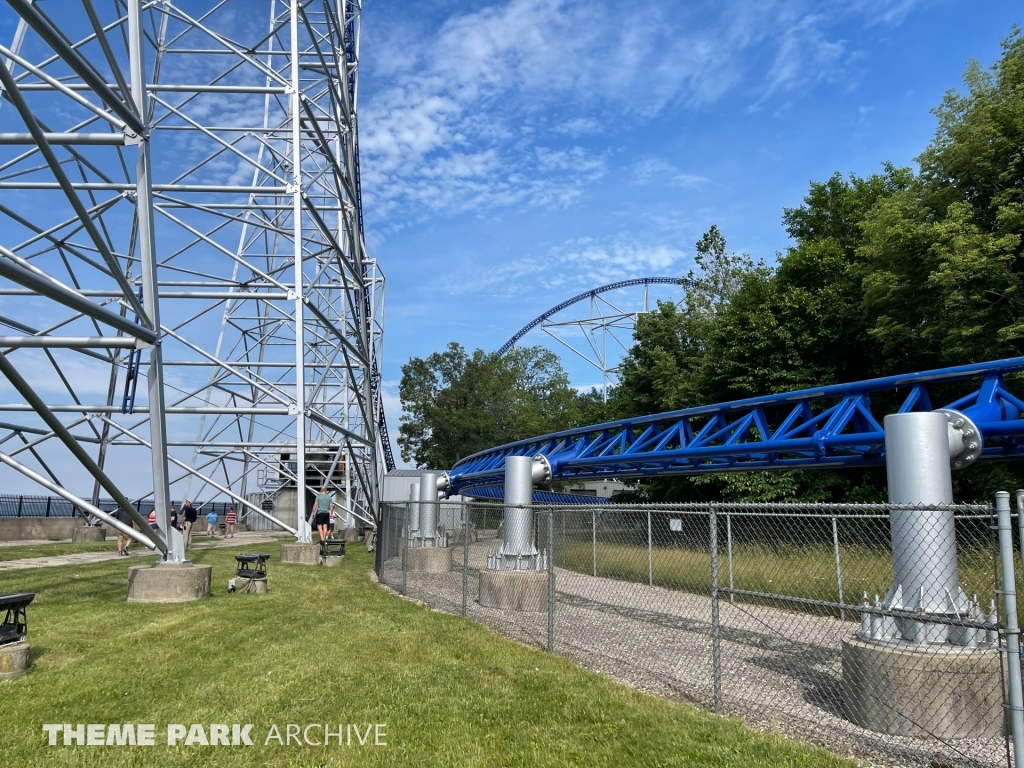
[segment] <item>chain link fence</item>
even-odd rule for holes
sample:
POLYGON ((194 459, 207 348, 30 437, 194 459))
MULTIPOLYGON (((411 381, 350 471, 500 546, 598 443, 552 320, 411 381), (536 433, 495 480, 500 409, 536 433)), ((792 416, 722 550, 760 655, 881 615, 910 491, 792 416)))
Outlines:
POLYGON ((446 527, 448 552, 427 562, 410 545, 410 519, 417 519, 413 503, 384 504, 380 528, 378 579, 389 587, 441 610, 474 618, 517 640, 558 653, 640 689, 688 702, 879 765, 1006 766, 1010 764, 1004 701, 1006 666, 995 514, 991 505, 910 508, 882 505, 708 504, 531 507, 538 571, 496 574, 486 566, 502 547, 501 504, 439 502, 438 518, 446 527), (905 584, 894 586, 894 546, 905 584), (917 526, 917 540, 902 539, 908 521, 917 526), (907 561, 919 570, 907 576, 907 561))
MULTIPOLYGON (((85 516, 85 512, 71 502, 61 497, 0 494, 0 518, 64 518, 85 516)), ((237 511, 241 506, 230 502, 194 502, 194 506, 201 515, 214 510, 222 519, 229 508, 234 506, 237 511)), ((154 509, 154 502, 143 500, 132 504, 142 515, 147 516, 154 509)), ((113 513, 119 509, 117 503, 110 499, 100 499, 97 505, 102 511, 113 513)), ((175 506, 180 513, 183 500, 175 506)), ((259 517, 253 513, 254 518, 259 517)))

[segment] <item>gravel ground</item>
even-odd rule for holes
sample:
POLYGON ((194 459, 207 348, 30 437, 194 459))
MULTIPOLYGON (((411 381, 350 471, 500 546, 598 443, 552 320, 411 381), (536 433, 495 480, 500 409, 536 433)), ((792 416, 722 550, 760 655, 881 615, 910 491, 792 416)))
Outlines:
MULTIPOLYGON (((741 718, 754 727, 780 731, 872 765, 897 766, 1006 766, 1006 749, 1002 739, 974 740, 915 739, 878 734, 856 726, 843 716, 840 651, 842 639, 854 636, 860 626, 831 617, 789 611, 777 607, 720 601, 722 664, 722 713, 741 718)), ((714 707, 710 596, 585 575, 556 567, 556 603, 553 630, 555 652, 646 692, 687 700, 709 709, 714 707)), ((497 545, 492 538, 471 544, 469 568, 466 574, 466 614, 510 637, 546 649, 548 644, 548 613, 509 612, 485 608, 476 603, 478 572, 497 545)), ((404 582, 400 557, 385 563, 384 582, 441 611, 463 613, 463 548, 453 550, 453 572, 446 574, 407 574, 404 582)), ((954 690, 935 694, 956 695, 954 690)))

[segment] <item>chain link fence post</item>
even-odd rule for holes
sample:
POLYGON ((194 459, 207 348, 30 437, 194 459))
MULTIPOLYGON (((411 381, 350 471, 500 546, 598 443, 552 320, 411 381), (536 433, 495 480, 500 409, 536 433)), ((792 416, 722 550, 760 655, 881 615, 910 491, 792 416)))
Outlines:
POLYGON ((547 647, 549 652, 554 652, 554 619, 555 597, 554 544, 554 533, 553 508, 549 507, 547 511, 548 523, 548 538, 549 550, 547 559, 548 573, 547 628, 547 647))
POLYGON ((596 528, 596 509, 592 509, 592 550, 593 572, 593 576, 597 577, 597 551, 596 528))
MULTIPOLYGON (((831 520, 835 567, 838 596, 838 601, 841 605, 845 604, 843 593, 843 587, 838 530, 837 519, 835 515, 831 515, 831 520)), ((845 621, 845 609, 840 609, 840 615, 841 621, 845 621)))
POLYGON ((711 590, 711 615, 713 682, 713 690, 714 712, 719 713, 722 707, 722 669, 721 646, 721 632, 719 610, 719 574, 717 530, 717 518, 715 504, 711 503, 709 508, 711 590))
MULTIPOLYGON (((729 589, 733 591, 734 587, 733 547, 732 526, 732 516, 730 512, 726 512, 727 530, 727 551, 728 563, 729 589)), ((729 598, 730 603, 734 603, 734 593, 730 591, 729 598)))
POLYGON ((469 551, 471 532, 471 509, 468 502, 463 502, 462 507, 465 520, 463 542, 463 562, 462 585, 462 615, 466 617, 468 608, 468 583, 469 551))
POLYGON ((1003 631, 1005 638, 1010 725, 1014 766, 1024 766, 1024 695, 1022 691, 1019 631, 1017 612, 1012 522, 1008 492, 996 493, 996 507, 998 526, 1004 621, 1003 631))
POLYGON ((647 510, 647 517, 648 561, 648 580, 649 586, 653 586, 653 550, 652 527, 652 515, 650 510, 647 510))
POLYGON ((411 513, 412 503, 407 501, 406 508, 407 511, 405 516, 406 524, 401 532, 405 535, 406 539, 402 548, 401 564, 402 576, 402 594, 408 596, 408 535, 409 520, 411 513))

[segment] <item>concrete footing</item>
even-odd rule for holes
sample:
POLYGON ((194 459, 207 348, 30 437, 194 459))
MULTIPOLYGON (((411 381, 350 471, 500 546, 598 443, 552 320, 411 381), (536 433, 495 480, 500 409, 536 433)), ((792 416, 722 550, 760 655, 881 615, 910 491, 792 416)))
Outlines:
POLYGON ((106 540, 106 528, 99 526, 94 527, 90 526, 86 527, 76 528, 72 530, 72 542, 101 542, 106 540))
POLYGON ((262 579, 235 578, 235 588, 236 592, 246 592, 252 594, 258 594, 262 595, 267 594, 268 588, 267 579, 262 579))
POLYGON ((152 565, 130 567, 128 571, 128 602, 173 603, 193 601, 209 597, 211 585, 212 566, 192 563, 170 564, 163 562, 152 565))
POLYGON ((548 610, 548 573, 543 571, 505 571, 481 570, 479 578, 479 601, 481 606, 509 610, 542 612, 548 610))
POLYGON ((0 680, 15 678, 23 674, 29 665, 30 647, 27 641, 15 643, 0 645, 0 680))
POLYGON ((281 545, 281 562, 286 563, 315 565, 319 564, 319 558, 320 548, 319 544, 294 543, 281 545))
POLYGON ((342 565, 344 560, 344 555, 334 555, 323 558, 323 564, 328 567, 338 567, 342 565))
POLYGON ((360 532, 358 528, 347 528, 343 530, 343 537, 346 542, 357 542, 359 539, 359 534, 360 532))
POLYGON ((842 642, 843 698, 846 712, 853 723, 876 732, 917 738, 994 738, 1002 735, 1004 720, 999 651, 948 646, 924 649, 913 649, 867 642, 858 638, 842 642))
POLYGON ((406 553, 407 561, 407 568, 410 572, 429 573, 446 573, 451 571, 452 563, 452 550, 447 547, 417 547, 407 549, 406 553))

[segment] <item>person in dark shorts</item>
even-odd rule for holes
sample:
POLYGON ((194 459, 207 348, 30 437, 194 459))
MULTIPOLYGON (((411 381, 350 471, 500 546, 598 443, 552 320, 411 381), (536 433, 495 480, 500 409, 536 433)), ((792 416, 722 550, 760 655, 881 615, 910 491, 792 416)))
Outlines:
POLYGON ((320 491, 316 498, 315 511, 315 523, 321 541, 326 540, 328 536, 328 531, 330 523, 330 515, 334 508, 334 500, 332 495, 328 493, 326 485, 323 485, 320 491))
POLYGON ((170 526, 175 529, 179 529, 178 514, 173 503, 170 506, 170 526))

